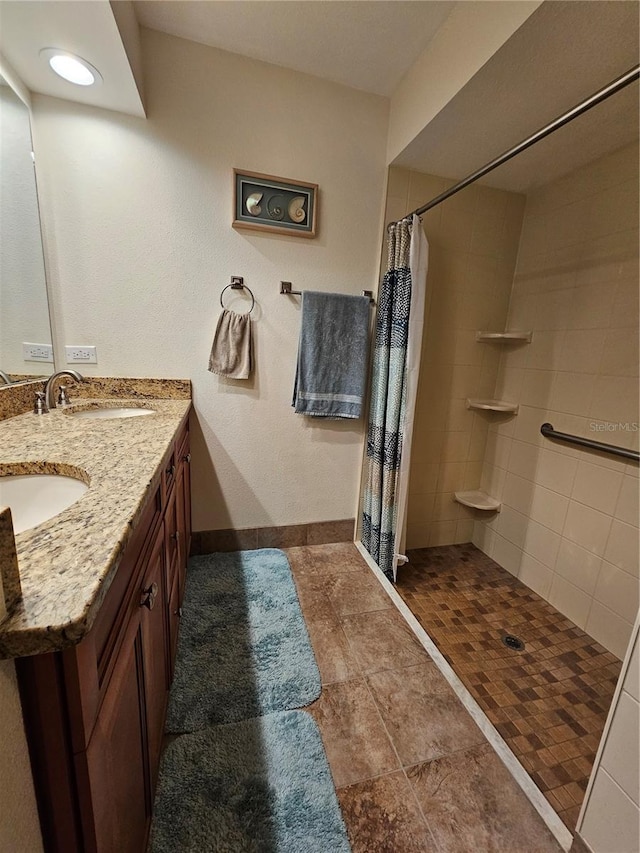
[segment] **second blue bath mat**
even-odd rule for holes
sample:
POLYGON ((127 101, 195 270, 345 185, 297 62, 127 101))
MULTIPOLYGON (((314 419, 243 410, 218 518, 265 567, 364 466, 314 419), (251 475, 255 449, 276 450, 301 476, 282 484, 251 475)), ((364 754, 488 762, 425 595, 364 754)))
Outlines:
POLYGON ((191 732, 217 724, 239 721, 273 712, 303 707, 318 698, 321 688, 320 677, 300 607, 291 571, 285 554, 277 548, 194 556, 189 562, 174 680, 171 690, 166 728, 169 733, 191 732))
POLYGON ((350 853, 350 848, 318 728, 309 714, 299 711, 287 711, 176 737, 167 747, 162 760, 149 853, 350 853))

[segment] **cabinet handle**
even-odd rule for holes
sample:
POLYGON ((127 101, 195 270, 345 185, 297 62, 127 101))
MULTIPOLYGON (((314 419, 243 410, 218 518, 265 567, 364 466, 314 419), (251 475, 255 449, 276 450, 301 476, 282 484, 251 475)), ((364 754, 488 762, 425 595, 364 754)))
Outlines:
POLYGON ((156 597, 158 593, 158 585, 154 581, 149 588, 143 591, 140 602, 140 606, 146 607, 150 610, 152 610, 154 606, 156 597))
POLYGON ((178 609, 174 611, 174 615, 180 618, 181 618, 183 614, 183 610, 182 607, 179 607, 178 609))
POLYGON ((172 477, 175 473, 176 468, 175 464, 173 464, 168 468, 166 469, 166 473, 168 477, 172 477))
POLYGON ((183 461, 186 463, 190 463, 191 461, 191 455, 192 454, 188 453, 184 456, 183 457, 183 461))

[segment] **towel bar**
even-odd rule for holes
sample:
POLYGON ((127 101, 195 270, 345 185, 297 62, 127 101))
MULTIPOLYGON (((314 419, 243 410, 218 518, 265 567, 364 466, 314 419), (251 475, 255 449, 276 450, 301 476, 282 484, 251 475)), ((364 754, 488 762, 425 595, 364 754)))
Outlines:
MULTIPOLYGON (((287 295, 302 295, 302 291, 292 290, 292 283, 287 281, 280 281, 280 294, 287 295)), ((373 297, 373 292, 369 290, 363 290, 361 295, 369 298, 371 304, 375 306, 375 300, 373 297)))

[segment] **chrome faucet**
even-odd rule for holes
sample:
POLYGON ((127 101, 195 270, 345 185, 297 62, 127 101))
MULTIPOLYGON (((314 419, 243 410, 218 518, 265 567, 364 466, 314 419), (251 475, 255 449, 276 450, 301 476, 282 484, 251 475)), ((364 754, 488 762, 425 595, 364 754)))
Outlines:
POLYGON ((0 378, 6 385, 10 385, 13 383, 12 382, 8 376, 4 371, 0 370, 0 378))
POLYGON ((83 376, 76 371, 71 369, 67 369, 56 372, 47 379, 44 389, 44 413, 48 412, 51 409, 56 407, 54 395, 56 381, 63 376, 70 376, 78 382, 84 381, 83 376))

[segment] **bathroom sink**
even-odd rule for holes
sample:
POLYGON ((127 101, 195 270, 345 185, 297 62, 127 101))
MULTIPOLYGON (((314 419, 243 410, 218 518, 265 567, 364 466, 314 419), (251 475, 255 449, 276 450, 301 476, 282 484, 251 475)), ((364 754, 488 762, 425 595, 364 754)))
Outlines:
POLYGON ((86 483, 73 477, 55 474, 26 474, 18 475, 0 476, 0 505, 11 507, 14 532, 17 534, 36 526, 54 517, 79 500, 89 487, 86 483))
POLYGON ((116 418, 121 419, 149 415, 154 414, 154 410, 140 407, 126 407, 106 408, 95 408, 70 411, 66 413, 76 418, 91 419, 112 419, 116 418))

